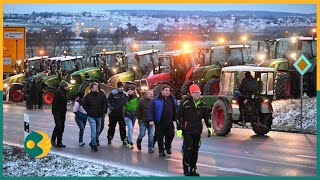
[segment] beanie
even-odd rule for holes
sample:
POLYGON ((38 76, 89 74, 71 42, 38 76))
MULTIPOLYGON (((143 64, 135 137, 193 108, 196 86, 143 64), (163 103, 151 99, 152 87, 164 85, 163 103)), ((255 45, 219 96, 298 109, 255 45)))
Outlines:
POLYGON ((201 92, 201 91, 198 85, 194 84, 192 84, 189 88, 190 94, 194 93, 195 92, 201 92))
POLYGON ((123 83, 121 82, 117 82, 117 88, 124 87, 123 83))

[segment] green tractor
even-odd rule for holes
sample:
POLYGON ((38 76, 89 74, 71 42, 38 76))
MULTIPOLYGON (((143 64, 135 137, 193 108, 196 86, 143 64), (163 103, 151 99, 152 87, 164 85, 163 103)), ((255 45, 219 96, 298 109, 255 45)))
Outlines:
POLYGON ((44 77, 47 75, 49 62, 48 61, 48 56, 36 56, 36 57, 25 59, 23 63, 25 68, 22 72, 22 73, 17 74, 3 80, 3 96, 4 100, 5 98, 9 92, 10 101, 15 102, 20 102, 24 100, 24 92, 23 94, 24 84, 25 80, 29 77, 40 78, 44 77))
MULTIPOLYGON (((304 76, 303 92, 307 94, 310 98, 316 96, 316 55, 317 51, 316 44, 316 37, 292 37, 290 38, 283 38, 275 40, 266 40, 264 41, 266 49, 261 56, 268 60, 264 60, 262 57, 262 62, 258 64, 258 66, 265 67, 271 67, 276 69, 275 90, 275 95, 276 99, 296 98, 300 98, 300 86, 296 83, 300 81, 300 75, 297 71, 293 66, 293 64, 302 54, 310 60, 312 64, 312 66, 304 76)), ((260 48, 261 41, 258 45, 258 51, 261 51, 260 48)))
MULTIPOLYGON (((105 91, 106 95, 110 93, 112 89, 116 88, 117 83, 119 82, 123 82, 127 84, 131 84, 137 86, 135 87, 139 87, 139 82, 143 77, 147 77, 154 68, 152 62, 157 61, 158 59, 158 54, 159 50, 151 49, 150 50, 140 51, 131 53, 124 56, 124 65, 125 71, 114 75, 110 77, 105 81, 96 81, 100 83, 100 88, 105 91)), ((89 85, 90 81, 86 81, 80 86, 79 91, 81 91, 87 93, 89 92, 89 85)), ((106 76, 106 72, 102 71, 104 76, 106 76)))
POLYGON ((200 49, 199 54, 199 67, 195 68, 190 77, 183 85, 181 89, 181 94, 187 94, 188 92, 189 86, 193 84, 193 83, 197 84, 205 95, 218 95, 220 91, 219 85, 220 79, 221 68, 227 66, 232 66, 249 64, 251 59, 250 46, 248 45, 227 45, 223 46, 213 47, 205 49, 200 49))
POLYGON ((88 85, 91 82, 106 82, 110 77, 114 75, 125 71, 125 60, 123 51, 111 51, 107 52, 103 51, 104 52, 97 53, 91 56, 89 61, 93 63, 93 67, 86 68, 78 71, 73 72, 66 81, 69 85, 70 89, 70 93, 73 97, 74 96, 78 93, 79 90, 88 93, 89 90, 88 85))
POLYGON ((43 82, 47 85, 46 86, 44 93, 44 103, 47 104, 51 104, 53 100, 55 91, 57 90, 59 82, 63 80, 68 79, 71 73, 75 71, 77 71, 83 69, 83 60, 84 56, 63 56, 61 57, 49 58, 48 60, 50 63, 49 71, 50 75, 46 77, 43 78, 43 82))
POLYGON ((204 95, 203 99, 206 103, 208 109, 211 110, 211 117, 213 124, 214 132, 219 136, 225 136, 229 134, 233 124, 237 124, 241 126, 246 126, 247 123, 251 123, 252 129, 258 135, 265 135, 271 130, 273 109, 272 104, 274 88, 274 68, 247 66, 231 66, 222 68, 221 74, 220 89, 219 95, 204 95), (244 99, 243 110, 244 108, 243 116, 240 116, 240 112, 239 103, 234 94, 244 77, 244 72, 250 72, 253 77, 257 80, 259 88, 258 92, 252 92, 244 99))

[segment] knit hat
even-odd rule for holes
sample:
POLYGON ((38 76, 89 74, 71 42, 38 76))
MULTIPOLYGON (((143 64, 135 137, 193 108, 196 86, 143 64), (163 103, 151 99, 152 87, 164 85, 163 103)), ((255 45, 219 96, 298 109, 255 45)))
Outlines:
POLYGON ((133 86, 126 86, 125 91, 129 91, 130 90, 134 91, 135 90, 133 86))
POLYGON ((117 82, 117 88, 124 87, 123 83, 121 82, 117 82))
POLYGON ((67 82, 63 80, 63 82, 62 80, 59 84, 59 86, 63 88, 68 86, 67 82))
POLYGON ((195 92, 201 92, 201 91, 198 85, 194 84, 192 84, 189 88, 190 94, 194 93, 195 92))

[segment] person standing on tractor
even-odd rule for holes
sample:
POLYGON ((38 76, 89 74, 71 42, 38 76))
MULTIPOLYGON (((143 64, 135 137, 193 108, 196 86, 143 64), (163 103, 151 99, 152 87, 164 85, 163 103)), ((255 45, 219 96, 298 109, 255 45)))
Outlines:
POLYGON ((148 118, 151 123, 151 126, 154 122, 157 134, 156 135, 158 143, 159 154, 160 158, 165 156, 164 147, 166 150, 167 154, 171 154, 171 146, 174 136, 174 126, 173 121, 176 121, 177 107, 177 103, 175 98, 170 93, 170 86, 166 85, 161 86, 161 91, 159 95, 151 100, 150 104, 149 102, 148 118), (164 138, 165 140, 165 146, 164 143, 164 138))
POLYGON ((75 114, 75 120, 80 130, 79 133, 79 146, 83 146, 86 144, 83 142, 83 138, 84 130, 86 125, 87 119, 87 112, 84 110, 83 105, 83 98, 85 94, 84 92, 79 92, 75 101, 73 109, 73 113, 75 114))
POLYGON ((114 136, 116 124, 118 123, 119 125, 120 136, 122 141, 123 141, 123 145, 127 145, 126 132, 125 122, 123 116, 123 108, 125 104, 127 101, 128 97, 124 91, 124 86, 122 82, 118 82, 117 85, 117 89, 112 90, 108 98, 109 108, 109 120, 108 139, 108 144, 111 144, 111 142, 114 136))
POLYGON ((154 131, 154 127, 153 123, 148 121, 148 107, 150 102, 154 95, 154 93, 152 90, 148 90, 145 95, 145 96, 140 99, 136 112, 137 120, 138 118, 140 132, 137 141, 137 146, 138 150, 141 150, 141 143, 144 136, 145 136, 146 130, 148 130, 148 152, 150 153, 154 153, 153 146, 154 131))
POLYGON ((200 176, 196 171, 196 165, 198 157, 198 151, 200 147, 201 143, 201 135, 203 126, 202 121, 203 118, 208 129, 208 136, 210 137, 213 132, 209 118, 209 114, 205 104, 200 97, 201 95, 200 89, 198 85, 194 84, 189 87, 190 95, 183 99, 179 106, 177 124, 177 135, 179 138, 183 138, 183 168, 185 176, 200 176))
POLYGON ((136 116, 136 111, 138 104, 138 98, 135 93, 135 89, 136 88, 129 86, 125 88, 127 93, 128 99, 123 108, 123 112, 124 120, 128 129, 127 130, 127 139, 128 143, 127 144, 128 148, 132 149, 133 147, 132 137, 133 133, 133 129, 135 124, 136 116))
POLYGON ((94 151, 98 151, 97 146, 97 140, 99 136, 100 132, 101 120, 101 118, 105 112, 106 106, 107 106, 106 101, 102 94, 99 91, 98 84, 94 82, 90 84, 90 93, 85 96, 83 100, 83 107, 87 113, 88 117, 88 122, 90 123, 91 129, 91 141, 89 145, 94 151))
POLYGON ((56 147, 60 147, 62 148, 67 147, 63 144, 62 143, 62 138, 64 130, 66 117, 67 107, 67 103, 68 99, 67 96, 68 86, 67 82, 63 81, 62 80, 59 84, 59 88, 58 89, 55 93, 54 98, 52 104, 52 113, 54 117, 55 123, 55 125, 51 139, 51 142, 52 146, 56 147), (56 141, 57 139, 57 143, 56 141))

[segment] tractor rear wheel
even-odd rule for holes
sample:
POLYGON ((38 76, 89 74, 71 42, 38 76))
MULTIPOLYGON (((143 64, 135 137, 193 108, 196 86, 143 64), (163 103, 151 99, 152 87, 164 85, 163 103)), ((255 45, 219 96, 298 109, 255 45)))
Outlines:
POLYGON ((261 114, 259 118, 259 120, 262 125, 260 125, 257 123, 252 123, 252 128, 254 132, 258 135, 264 135, 268 133, 271 129, 272 123, 272 114, 261 114))
POLYGON ((232 126, 232 119, 231 114, 229 114, 227 110, 227 106, 224 101, 219 99, 214 104, 212 110, 211 117, 213 125, 214 131, 218 136, 225 136, 229 134, 231 130, 232 126))
POLYGON ((215 96, 219 95, 220 91, 219 82, 220 84, 220 79, 218 78, 214 78, 212 79, 211 79, 205 84, 204 89, 204 95, 217 95, 215 96))
POLYGON ((284 99, 290 96, 291 92, 291 81, 289 73, 282 72, 278 72, 276 76, 275 83, 275 93, 276 99, 284 99))
POLYGON ((181 88, 181 94, 184 95, 188 94, 189 92, 189 87, 194 83, 190 80, 185 82, 184 82, 181 88))
POLYGON ((51 105, 53 101, 55 93, 55 91, 50 89, 48 89, 44 91, 43 100, 44 103, 48 105, 51 105))

